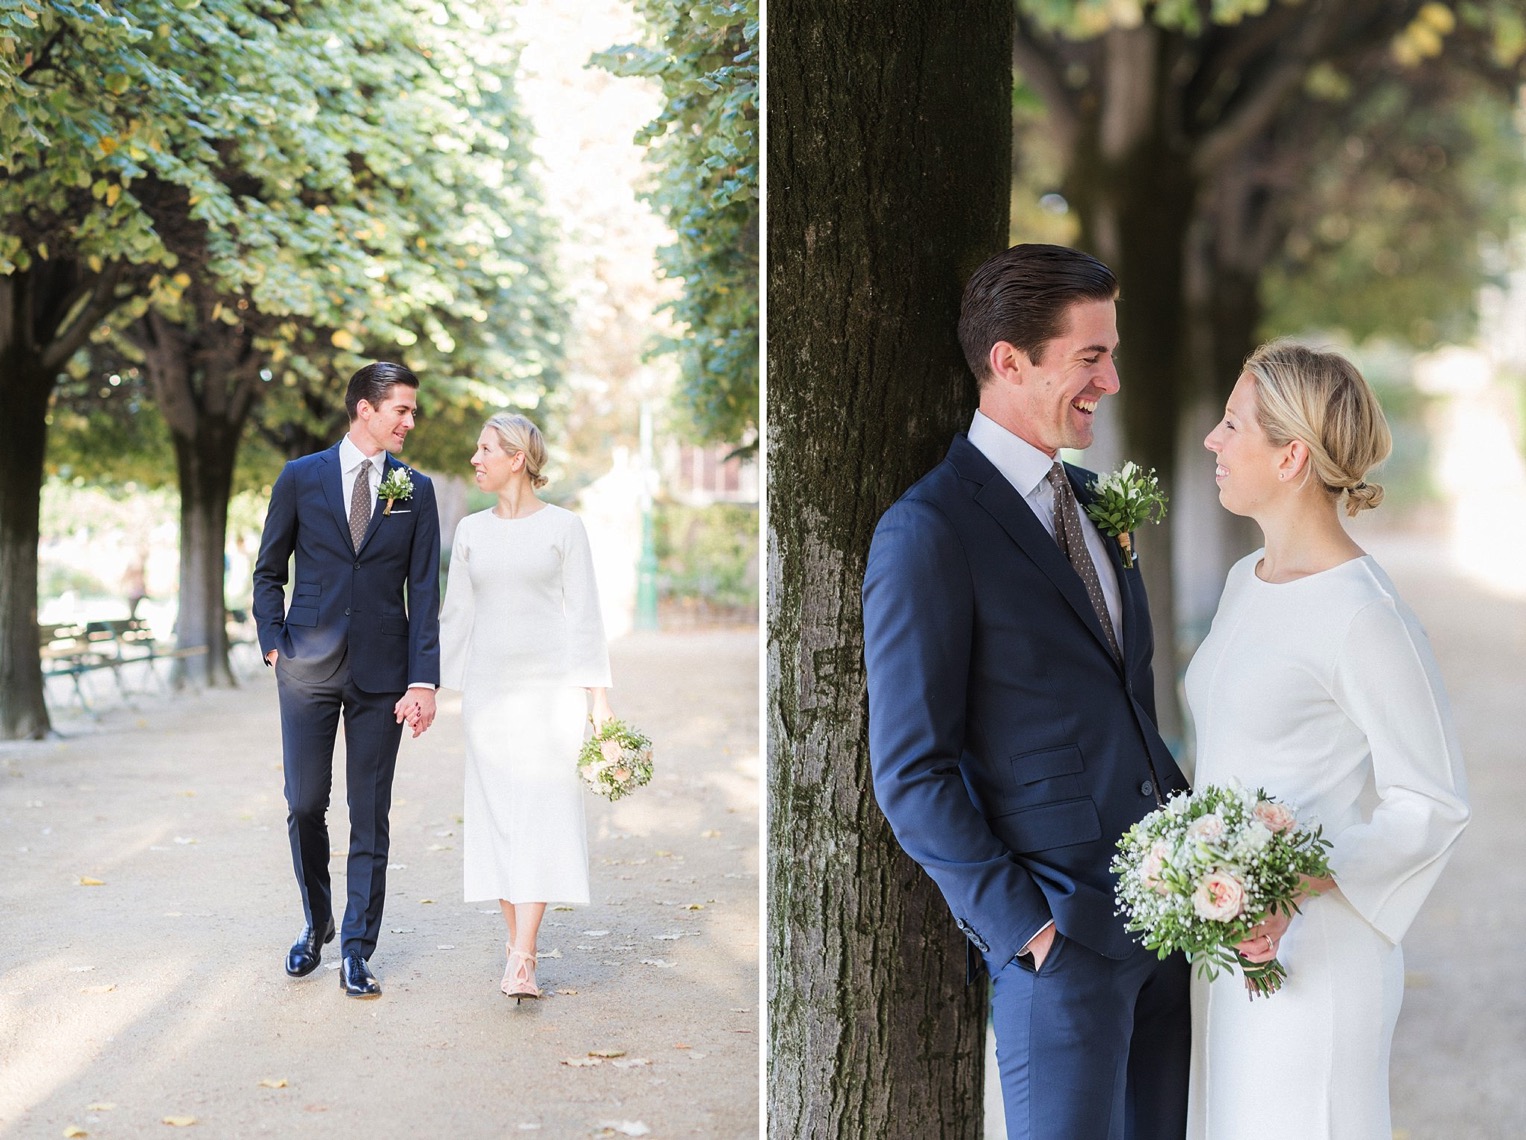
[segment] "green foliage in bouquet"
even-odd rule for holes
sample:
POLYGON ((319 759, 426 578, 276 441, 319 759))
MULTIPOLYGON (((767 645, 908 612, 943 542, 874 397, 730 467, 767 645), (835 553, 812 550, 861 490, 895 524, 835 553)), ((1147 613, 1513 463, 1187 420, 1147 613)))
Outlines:
POLYGON ((651 739, 619 718, 611 718, 585 742, 577 758, 579 774, 593 792, 612 801, 618 800, 651 780, 653 772, 651 739))

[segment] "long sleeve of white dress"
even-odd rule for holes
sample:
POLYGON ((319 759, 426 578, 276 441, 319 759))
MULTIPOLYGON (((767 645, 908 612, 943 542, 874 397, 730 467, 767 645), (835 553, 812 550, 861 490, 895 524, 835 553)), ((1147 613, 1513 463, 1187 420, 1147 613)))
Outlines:
POLYGON ((464 689, 467 666, 470 654, 474 607, 467 519, 463 519, 457 526, 453 542, 445 597, 440 614, 441 662, 441 686, 458 690, 464 689))
POLYGON ((1332 835, 1331 869, 1340 890, 1353 907, 1389 940, 1400 942, 1441 872, 1448 854, 1469 818, 1461 756, 1434 656, 1413 616, 1386 597, 1372 601, 1354 615, 1336 660, 1332 697, 1366 736, 1371 752, 1371 774, 1378 800, 1369 818, 1332 835))
POLYGON ((567 679, 572 684, 590 688, 610 688, 612 683, 608 652, 597 589, 591 548, 582 521, 572 516, 570 525, 565 529, 562 553, 562 587, 567 636, 567 679))

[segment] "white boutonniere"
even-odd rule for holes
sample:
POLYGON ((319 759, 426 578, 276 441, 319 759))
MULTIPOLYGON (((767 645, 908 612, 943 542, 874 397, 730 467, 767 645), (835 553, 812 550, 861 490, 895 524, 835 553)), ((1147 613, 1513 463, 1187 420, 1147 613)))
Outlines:
POLYGON ((383 480, 379 488, 378 495, 387 502, 383 512, 386 516, 391 513, 395 501, 410 499, 414 489, 406 467, 399 467, 391 470, 383 480))
POLYGON ((1146 521, 1160 522, 1166 516, 1167 500, 1153 468, 1146 474, 1131 461, 1125 463, 1119 470, 1100 476, 1090 488, 1095 499, 1085 507, 1086 513, 1105 533, 1116 538, 1120 546, 1125 569, 1135 566, 1131 533, 1146 521))

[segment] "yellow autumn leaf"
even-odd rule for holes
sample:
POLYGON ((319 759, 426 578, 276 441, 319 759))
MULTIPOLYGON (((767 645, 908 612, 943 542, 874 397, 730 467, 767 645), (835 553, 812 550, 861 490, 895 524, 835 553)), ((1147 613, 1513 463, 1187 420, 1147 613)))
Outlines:
POLYGON ((47 246, 45 242, 39 242, 36 247, 36 251, 39 257, 43 260, 47 260, 49 255, 47 246))
POLYGON ((267 1078, 259 1081, 259 1086, 267 1088, 276 1089, 288 1087, 288 1081, 284 1078, 267 1078))
POLYGON ((110 136, 103 136, 99 141, 98 145, 103 154, 109 156, 118 148, 118 141, 114 138, 110 136))
POLYGON ((338 329, 333 332, 330 339, 333 346, 344 351, 349 351, 355 349, 357 343, 353 335, 345 329, 338 329))
POLYGON ((186 1127, 191 1126, 197 1123, 196 1118, 191 1116, 167 1116, 162 1118, 162 1123, 170 1126, 179 1127, 186 1127))
POLYGON ((99 879, 87 876, 80 876, 78 881, 79 885, 90 887, 106 885, 104 881, 99 879))
POLYGON ((111 184, 107 189, 105 196, 105 201, 108 206, 114 206, 120 197, 121 193, 121 186, 118 184, 111 184))
POLYGON ((589 1050, 587 1056, 609 1059, 623 1057, 627 1054, 625 1050, 589 1050))
POLYGON ((186 272, 181 272, 174 275, 171 279, 175 285, 182 289, 188 288, 191 282, 190 276, 186 272))
POLYGON ((104 263, 100 256, 92 254, 87 259, 87 263, 93 272, 99 273, 103 269, 104 263))
POLYGON ((64 1129, 62 1135, 66 1138, 75 1138, 86 1137, 89 1135, 88 1131, 81 1127, 76 1125, 70 1125, 64 1129))
POLYGON ((97 1112, 112 1111, 118 1106, 113 1102, 96 1102, 86 1106, 86 1111, 91 1112, 97 1112))

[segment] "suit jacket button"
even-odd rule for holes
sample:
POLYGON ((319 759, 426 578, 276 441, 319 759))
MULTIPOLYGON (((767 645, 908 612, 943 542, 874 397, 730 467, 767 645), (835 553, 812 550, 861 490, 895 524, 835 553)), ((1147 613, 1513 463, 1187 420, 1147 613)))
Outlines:
POLYGON ((1153 794, 1154 786, 1150 780, 1146 780, 1140 784, 1140 791, 1142 795, 1148 796, 1153 794))
POLYGON ((351 613, 351 610, 347 607, 344 612, 344 615, 348 617, 351 613))
POLYGON ((358 570, 362 567, 360 561, 356 561, 353 565, 354 570, 358 570))

